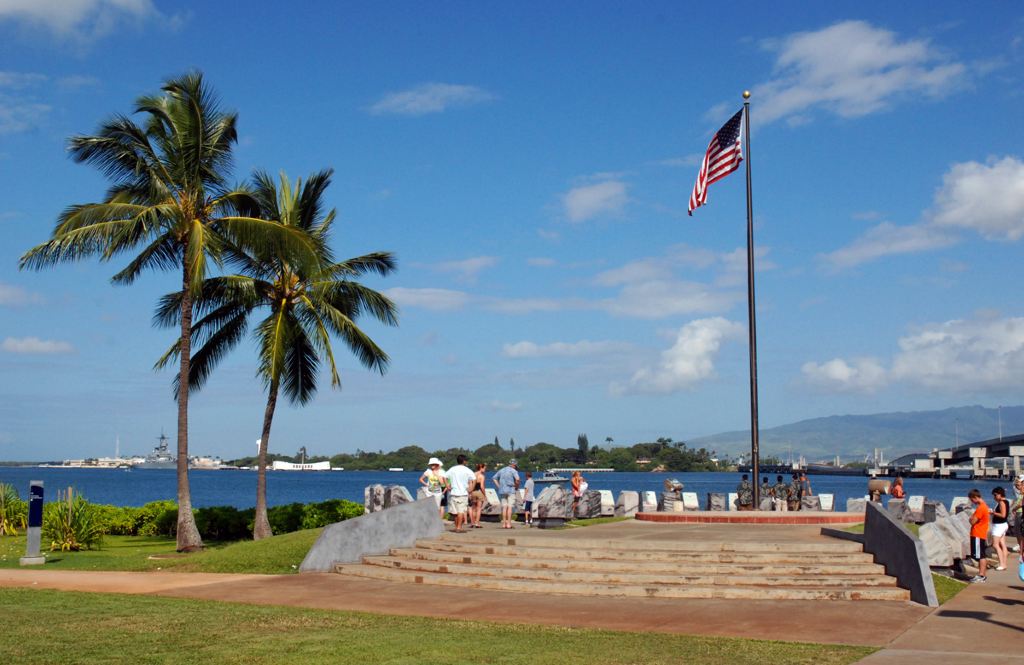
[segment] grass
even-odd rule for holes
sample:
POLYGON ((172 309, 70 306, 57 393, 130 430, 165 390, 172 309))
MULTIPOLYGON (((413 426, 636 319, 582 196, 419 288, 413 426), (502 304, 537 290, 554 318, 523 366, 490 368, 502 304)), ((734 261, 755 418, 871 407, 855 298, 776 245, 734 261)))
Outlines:
MULTIPOLYGON (((860 534, 864 533, 864 523, 859 524, 855 524, 843 530, 847 531, 847 532, 860 534)), ((916 536, 919 536, 920 525, 913 523, 903 523, 904 526, 912 533, 916 536)))
POLYGON ((944 604, 955 596, 967 586, 967 584, 958 580, 943 575, 933 574, 933 579, 938 601, 940 605, 944 604))
MULTIPOLYGON (((48 552, 45 569, 142 571, 157 570, 170 570, 184 572, 217 572, 279 574, 296 572, 298 566, 322 530, 311 529, 276 536, 263 542, 243 541, 231 543, 207 543, 207 549, 199 553, 179 556, 175 554, 175 543, 173 539, 155 537, 105 536, 102 549, 76 552, 48 552), (171 558, 150 559, 154 556, 171 558)), ((0 538, 0 568, 19 568, 19 558, 25 553, 25 536, 0 538)))
POLYGON ((418 665, 440 659, 451 665, 471 663, 561 665, 568 662, 584 662, 590 665, 708 663, 777 662, 825 665, 852 663, 874 652, 873 648, 644 633, 632 633, 539 626, 522 626, 465 621, 249 605, 168 598, 23 589, 0 589, 0 607, 4 607, 4 630, 0 632, 0 661, 25 665, 79 662, 150 664, 165 663, 285 664, 338 663, 418 665))

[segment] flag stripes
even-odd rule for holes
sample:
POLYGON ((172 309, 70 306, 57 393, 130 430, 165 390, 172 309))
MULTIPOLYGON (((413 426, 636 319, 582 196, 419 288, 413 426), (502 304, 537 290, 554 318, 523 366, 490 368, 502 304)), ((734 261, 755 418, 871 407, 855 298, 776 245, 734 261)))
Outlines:
POLYGON ((743 110, 741 109, 715 134, 708 147, 689 201, 688 214, 692 216, 694 209, 706 204, 708 187, 738 169, 743 160, 742 145, 743 110))

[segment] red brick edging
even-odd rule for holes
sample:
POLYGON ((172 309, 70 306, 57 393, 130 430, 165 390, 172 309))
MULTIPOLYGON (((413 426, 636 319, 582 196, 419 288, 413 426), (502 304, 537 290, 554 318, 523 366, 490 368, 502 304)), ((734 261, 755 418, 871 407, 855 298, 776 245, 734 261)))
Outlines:
POLYGON ((765 513, 755 514, 740 512, 668 512, 642 512, 635 515, 636 520, 659 523, 721 523, 799 525, 840 524, 854 524, 863 522, 865 518, 863 513, 830 513, 818 512, 810 514, 776 513, 765 513))

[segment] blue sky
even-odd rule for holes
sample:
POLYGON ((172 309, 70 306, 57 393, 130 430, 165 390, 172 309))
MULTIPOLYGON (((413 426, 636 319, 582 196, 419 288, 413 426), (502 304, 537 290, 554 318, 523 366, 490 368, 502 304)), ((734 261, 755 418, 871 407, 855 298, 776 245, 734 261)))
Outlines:
MULTIPOLYGON (((99 172, 66 159, 66 139, 96 126, 168 77, 198 67, 241 118, 235 174, 241 181, 254 167, 301 176, 328 166, 337 170, 328 200, 339 212, 334 245, 340 257, 391 249, 400 259, 397 275, 371 282, 401 304, 400 328, 366 327, 393 358, 391 372, 380 378, 344 359, 341 392, 323 388, 307 409, 279 408, 271 450, 325 453, 406 446, 477 446, 494 438, 573 445, 577 432, 626 444, 665 435, 683 440, 748 424, 743 179, 740 172, 710 187, 709 205, 687 218, 686 205, 706 143, 751 88, 762 426, 822 415, 1020 403, 1024 360, 1024 317, 1019 292, 1024 214, 1024 150, 1021 106, 1024 18, 1012 3, 759 3, 731 3, 727 11, 695 3, 303 3, 252 3, 243 14, 227 4, 151 0, 0 0, 0 231, 0 459, 35 459, 110 454, 117 435, 125 452, 143 452, 176 421, 169 374, 150 369, 173 335, 149 325, 155 299, 175 286, 174 274, 151 274, 133 287, 111 287, 108 279, 124 262, 85 262, 39 273, 18 272, 17 257, 47 236, 61 208, 101 198, 105 184, 99 172)), ((251 345, 244 345, 224 365, 191 406, 191 451, 228 457, 254 452, 264 403, 251 345)))

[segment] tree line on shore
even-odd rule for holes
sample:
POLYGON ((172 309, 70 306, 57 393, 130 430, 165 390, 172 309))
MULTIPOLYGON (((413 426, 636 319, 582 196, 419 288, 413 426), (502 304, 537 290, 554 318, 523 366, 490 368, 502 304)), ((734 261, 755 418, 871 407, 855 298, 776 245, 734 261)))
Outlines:
MULTIPOLYGON (((391 468, 410 470, 424 469, 428 458, 437 456, 448 466, 454 465, 458 454, 465 454, 472 464, 485 463, 491 468, 503 466, 513 457, 517 459, 520 470, 539 471, 554 467, 577 467, 611 468, 617 471, 717 471, 730 469, 731 462, 718 460, 715 451, 690 447, 684 442, 662 437, 653 442, 642 442, 627 446, 590 446, 586 436, 582 434, 578 437, 576 448, 561 447, 545 442, 540 442, 521 448, 512 440, 505 446, 496 440, 475 449, 459 447, 430 451, 416 445, 409 445, 390 452, 358 450, 354 453, 341 453, 330 456, 312 456, 304 458, 306 462, 329 461, 333 467, 343 467, 347 470, 387 470, 391 468)), ((303 461, 298 455, 292 456, 271 454, 268 459, 299 463, 303 461)), ((227 463, 240 466, 253 466, 255 457, 243 457, 227 463)))

